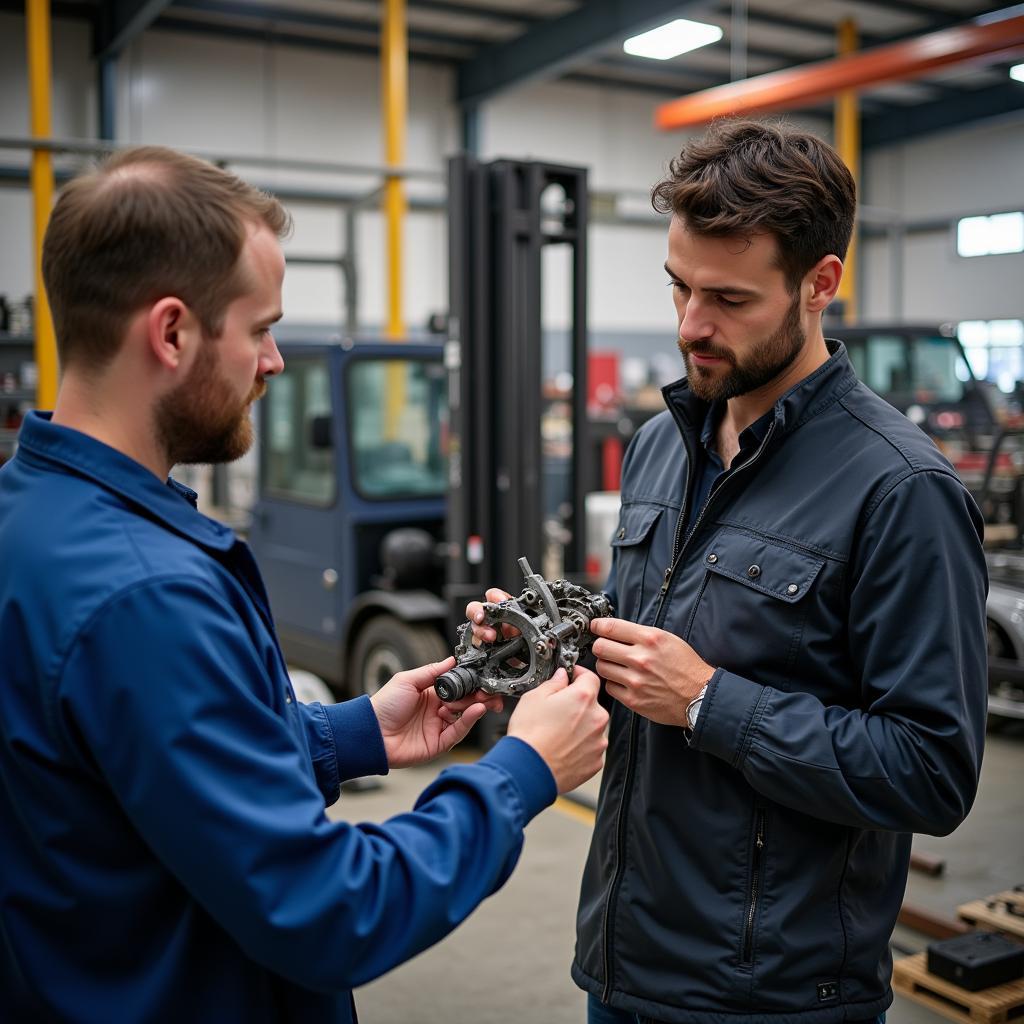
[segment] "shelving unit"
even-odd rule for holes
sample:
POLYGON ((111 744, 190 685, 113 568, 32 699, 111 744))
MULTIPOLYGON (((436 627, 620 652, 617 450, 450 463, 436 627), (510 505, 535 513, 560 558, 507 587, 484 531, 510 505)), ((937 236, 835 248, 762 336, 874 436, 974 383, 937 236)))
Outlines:
POLYGON ((17 442, 18 427, 25 412, 35 404, 36 395, 35 388, 25 387, 26 367, 35 363, 34 338, 30 335, 0 332, 0 466, 12 456, 17 442))

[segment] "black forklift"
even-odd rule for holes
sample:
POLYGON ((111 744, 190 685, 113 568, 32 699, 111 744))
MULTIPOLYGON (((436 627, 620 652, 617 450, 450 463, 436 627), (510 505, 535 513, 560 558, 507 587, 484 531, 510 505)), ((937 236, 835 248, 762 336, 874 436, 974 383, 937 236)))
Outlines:
POLYGON ((585 491, 586 380, 587 172, 582 168, 504 159, 487 163, 462 155, 449 161, 449 308, 446 339, 440 343, 386 342, 338 336, 281 341, 286 366, 259 406, 259 486, 248 538, 264 573, 288 664, 317 674, 340 698, 373 692, 397 671, 444 658, 453 651, 466 604, 493 585, 513 590, 522 583, 517 560, 525 555, 544 576, 584 582, 582 513, 585 491), (568 331, 543 331, 542 314, 546 261, 553 252, 567 275, 568 331))

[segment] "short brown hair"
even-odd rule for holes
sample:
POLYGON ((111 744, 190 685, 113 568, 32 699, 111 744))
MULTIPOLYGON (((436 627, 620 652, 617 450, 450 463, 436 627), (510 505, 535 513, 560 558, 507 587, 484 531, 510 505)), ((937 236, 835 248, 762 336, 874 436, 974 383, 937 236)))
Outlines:
POLYGON ((279 201, 230 173, 200 159, 165 148, 148 146, 119 150, 94 169, 72 180, 62 191, 52 213, 43 244, 42 271, 53 316, 61 363, 101 370, 118 352, 129 318, 146 305, 170 294, 182 300, 197 317, 207 335, 219 336, 228 304, 244 292, 246 285, 239 263, 249 223, 264 224, 280 238, 287 232, 291 219, 279 201))
POLYGON ((777 238, 781 268, 791 291, 796 289, 805 273, 827 254, 845 259, 853 228, 857 193, 852 175, 835 150, 819 138, 782 123, 742 119, 726 119, 713 123, 703 136, 688 143, 677 158, 670 161, 669 174, 652 189, 652 203, 658 212, 679 215, 694 233, 724 237, 746 237, 759 233, 770 233, 777 238))

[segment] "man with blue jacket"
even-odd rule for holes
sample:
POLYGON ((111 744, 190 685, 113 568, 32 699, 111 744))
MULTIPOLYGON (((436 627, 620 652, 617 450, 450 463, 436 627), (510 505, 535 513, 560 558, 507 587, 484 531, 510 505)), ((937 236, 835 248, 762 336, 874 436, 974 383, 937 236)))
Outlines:
POLYGON ((328 707, 295 701, 259 574, 246 545, 195 509, 195 495, 167 477, 173 464, 237 459, 253 441, 249 407, 283 365, 270 329, 281 314, 285 212, 275 200, 211 165, 164 149, 124 151, 66 187, 54 209, 44 246, 44 273, 64 372, 56 410, 26 418, 16 456, 0 473, 0 1014, 4 1021, 336 1022, 355 1019, 350 989, 387 971, 446 935, 509 876, 521 848, 524 825, 560 792, 577 786, 601 767, 607 714, 596 703, 598 679, 582 670, 571 687, 562 673, 521 700, 504 739, 478 763, 447 769, 421 796, 414 811, 376 826, 332 822, 324 815, 344 780, 421 762, 455 745, 486 709, 478 700, 442 707, 431 686, 451 661, 398 674, 375 696, 328 707))
POLYGON ((912 832, 947 835, 966 817, 977 789, 986 715, 986 578, 980 513, 949 464, 920 430, 858 382, 842 345, 824 338, 821 317, 839 285, 854 218, 855 184, 834 149, 789 126, 726 120, 686 146, 654 193, 655 208, 670 215, 666 269, 675 302, 685 378, 663 389, 668 409, 640 429, 625 457, 610 591, 619 618, 594 621, 596 666, 612 701, 610 744, 592 845, 582 884, 573 978, 589 995, 591 1024, 652 1020, 707 1024, 826 1024, 877 1019, 891 1003, 889 940, 904 895, 912 832))

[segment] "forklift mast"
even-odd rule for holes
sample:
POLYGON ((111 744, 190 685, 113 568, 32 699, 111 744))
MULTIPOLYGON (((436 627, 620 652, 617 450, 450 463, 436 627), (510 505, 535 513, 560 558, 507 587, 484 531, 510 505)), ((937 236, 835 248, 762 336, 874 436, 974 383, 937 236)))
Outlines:
POLYGON ((464 606, 493 586, 515 586, 520 578, 516 563, 523 555, 548 572, 545 555, 553 541, 551 526, 545 522, 553 475, 561 475, 566 499, 557 529, 562 550, 561 575, 580 579, 584 568, 584 528, 586 397, 587 170, 539 162, 501 160, 485 163, 462 154, 449 161, 449 335, 444 354, 449 377, 450 420, 446 598, 451 608, 451 627, 464 620, 464 606), (568 395, 554 397, 568 406, 571 435, 567 458, 546 457, 542 426, 551 395, 545 396, 542 263, 545 250, 552 245, 569 249, 569 343, 572 384, 568 395))

